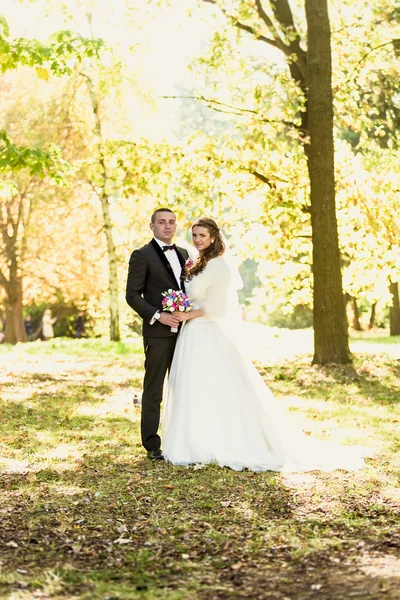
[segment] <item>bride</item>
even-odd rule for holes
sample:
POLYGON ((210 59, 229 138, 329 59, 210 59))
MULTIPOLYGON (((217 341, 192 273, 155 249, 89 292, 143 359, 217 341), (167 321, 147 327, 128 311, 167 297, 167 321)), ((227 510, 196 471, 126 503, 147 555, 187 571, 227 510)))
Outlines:
POLYGON ((162 431, 165 460, 175 465, 187 465, 195 463, 214 463, 237 470, 247 469, 257 471, 355 470, 363 466, 363 450, 358 447, 347 447, 311 439, 291 423, 290 419, 264 382, 245 352, 245 344, 241 340, 241 320, 239 303, 237 297, 240 275, 225 253, 225 244, 219 228, 211 218, 199 218, 192 227, 192 239, 200 255, 192 266, 184 269, 185 288, 193 303, 193 311, 179 314, 180 321, 187 321, 179 334, 169 377, 166 400, 163 408, 162 431))

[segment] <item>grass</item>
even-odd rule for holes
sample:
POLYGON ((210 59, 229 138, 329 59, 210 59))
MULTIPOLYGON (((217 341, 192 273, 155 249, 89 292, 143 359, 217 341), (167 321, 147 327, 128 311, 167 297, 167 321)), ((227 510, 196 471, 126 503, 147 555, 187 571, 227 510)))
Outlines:
POLYGON ((56 340, 9 347, 0 345, 1 470, 0 537, 0 599, 25 600, 38 598, 96 600, 183 600, 239 598, 270 598, 300 600, 320 597, 328 600, 398 598, 400 564, 399 491, 400 342, 397 338, 357 337, 352 341, 353 351, 358 350, 353 367, 311 367, 309 333, 265 331, 263 338, 257 328, 259 358, 257 365, 265 380, 303 428, 313 436, 351 444, 358 443, 376 448, 376 457, 359 473, 346 472, 294 474, 235 472, 214 466, 185 468, 149 463, 139 443, 139 409, 132 404, 132 394, 140 394, 143 364, 141 340, 112 344, 98 340, 56 340), (275 363, 267 354, 275 345, 283 350, 275 363), (290 351, 284 357, 284 347, 291 338, 290 351))

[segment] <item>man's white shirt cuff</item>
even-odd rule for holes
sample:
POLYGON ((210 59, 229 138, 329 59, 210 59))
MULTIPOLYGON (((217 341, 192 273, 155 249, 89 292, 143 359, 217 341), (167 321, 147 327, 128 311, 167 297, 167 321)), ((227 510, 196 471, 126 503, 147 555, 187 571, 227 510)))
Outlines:
POLYGON ((155 316, 160 314, 160 311, 156 311, 156 312, 153 316, 150 322, 150 325, 153 325, 156 321, 157 320, 155 316))

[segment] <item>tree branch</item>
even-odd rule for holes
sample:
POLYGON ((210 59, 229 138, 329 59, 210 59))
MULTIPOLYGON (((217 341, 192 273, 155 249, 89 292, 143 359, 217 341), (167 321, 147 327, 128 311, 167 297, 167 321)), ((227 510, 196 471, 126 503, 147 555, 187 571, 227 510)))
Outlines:
POLYGON ((7 292, 8 288, 8 285, 9 283, 6 278, 1 269, 0 270, 0 284, 7 292))
POLYGON ((232 17, 230 17, 235 27, 242 30, 247 32, 254 36, 257 41, 262 41, 274 47, 280 48, 276 40, 268 38, 267 37, 260 34, 256 34, 255 30, 250 26, 242 23, 236 20, 232 17))
POLYGON ((205 98, 204 96, 192 96, 164 95, 159 98, 166 99, 188 99, 199 100, 204 102, 208 104, 209 108, 217 112, 228 114, 234 114, 238 116, 243 116, 243 113, 248 113, 253 114, 259 116, 258 120, 261 122, 270 123, 276 123, 283 124, 288 127, 294 128, 300 130, 301 128, 293 122, 284 120, 273 120, 262 117, 259 117, 260 113, 254 109, 250 109, 238 107, 221 102, 217 100, 205 98), (234 110, 231 111, 219 109, 212 105, 223 106, 234 110))
MULTIPOLYGON (((296 60, 292 61, 292 66, 289 62, 292 76, 296 81, 300 81, 304 84, 307 79, 307 55, 300 45, 301 38, 296 28, 291 8, 288 0, 270 0, 276 20, 278 21, 284 34, 288 34, 294 37, 290 43, 284 44, 284 48, 281 48, 287 57, 296 56, 296 60), (293 70, 293 62, 299 72, 297 75, 293 70)), ((256 0, 256 4, 261 6, 261 0, 256 0)))
POLYGON ((20 224, 23 218, 24 208, 24 204, 25 192, 20 192, 19 197, 18 211, 17 215, 16 224, 15 222, 16 228, 15 237, 17 237, 20 224))
POLYGON ((251 174, 261 181, 266 184, 272 189, 276 190, 276 184, 269 179, 269 178, 262 174, 254 170, 249 170, 250 175, 251 174))
MULTIPOLYGON (((271 180, 271 179, 255 170, 251 170, 250 173, 263 182, 270 186, 270 187, 275 189, 276 187, 275 181, 271 180)), ((289 180, 283 179, 280 177, 274 176, 274 180, 287 184, 291 183, 289 180)))
MULTIPOLYGON (((255 7, 260 18, 270 31, 274 39, 270 39, 263 36, 259 36, 252 27, 239 22, 223 8, 219 7, 223 14, 229 18, 233 25, 250 33, 257 39, 261 39, 271 45, 279 49, 286 56, 288 65, 292 78, 306 95, 307 83, 307 53, 300 47, 300 37, 295 27, 292 13, 289 4, 287 0, 271 0, 273 6, 274 14, 284 33, 289 29, 295 35, 294 40, 287 44, 282 39, 274 24, 263 9, 261 0, 255 0, 255 7)), ((301 117, 302 123, 299 129, 303 131, 307 131, 307 118, 306 111, 301 111, 301 117)), ((203 2, 212 4, 218 6, 216 0, 202 0, 203 2)))
MULTIPOLYGON (((296 29, 291 8, 288 0, 270 0, 274 14, 276 18, 279 22, 281 26, 287 29, 292 29, 296 33, 296 29)), ((261 4, 260 0, 256 0, 256 4, 261 4)))
POLYGON ((282 196, 277 187, 275 182, 270 180, 269 178, 255 170, 249 169, 249 173, 251 174, 258 179, 269 186, 271 190, 273 190, 281 202, 283 200, 282 196))
MULTIPOLYGON (((274 39, 272 39, 257 33, 252 27, 237 20, 234 16, 229 14, 225 9, 219 7, 221 11, 227 18, 231 20, 233 25, 239 29, 247 32, 254 36, 257 41, 262 41, 274 47, 279 47, 278 42, 274 39)), ((201 0, 205 3, 209 3, 215 5, 218 3, 214 0, 201 0)))
POLYGON ((346 81, 347 84, 352 78, 354 74, 358 69, 363 61, 372 53, 381 48, 392 44, 394 40, 390 40, 390 41, 380 44, 376 47, 372 48, 362 56, 362 58, 358 61, 350 75, 346 81))
POLYGON ((261 0, 255 0, 256 8, 259 16, 266 25, 271 33, 276 43, 276 45, 283 53, 287 54, 288 47, 282 39, 279 34, 274 24, 270 18, 265 11, 262 5, 261 0))

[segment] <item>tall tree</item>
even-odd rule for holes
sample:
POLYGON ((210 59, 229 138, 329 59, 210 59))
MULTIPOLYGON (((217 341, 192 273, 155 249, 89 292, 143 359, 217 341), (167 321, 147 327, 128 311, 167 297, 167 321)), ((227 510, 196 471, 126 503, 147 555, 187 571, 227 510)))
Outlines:
POLYGON ((314 313, 314 362, 322 364, 332 362, 343 364, 350 362, 344 301, 343 296, 335 200, 333 121, 333 104, 331 79, 332 69, 331 60, 330 27, 327 0, 305 0, 308 35, 307 77, 308 81, 307 104, 308 130, 311 143, 305 146, 310 177, 311 199, 311 214, 313 249, 314 313))
MULTIPOLYGON (((0 200, 0 228, 1 238, 0 253, 4 259, 0 276, 0 285, 4 288, 6 295, 6 341, 12 343, 25 340, 22 310, 23 285, 20 264, 24 257, 26 246, 25 229, 31 213, 31 197, 28 186, 23 192, 8 182, 5 195, 0 200)), ((103 44, 99 39, 88 39, 76 35, 70 31, 60 31, 53 35, 47 43, 43 44, 36 40, 21 38, 11 39, 7 21, 0 15, 0 69, 3 73, 14 70, 22 66, 34 67, 38 76, 43 79, 48 79, 52 73, 58 76, 70 73, 73 65, 87 57, 97 56, 103 44)), ((55 155, 40 147, 30 147, 24 144, 20 145, 13 144, 5 131, 0 131, 0 170, 8 174, 24 169, 32 176, 54 176, 59 170, 59 165, 54 160, 55 155)))
MULTIPOLYGON (((340 86, 340 110, 338 116, 341 137, 351 145, 358 164, 357 172, 361 185, 355 185, 359 195, 358 203, 366 218, 363 231, 372 233, 377 243, 369 243, 367 256, 370 261, 369 276, 375 284, 384 273, 388 293, 384 302, 390 305, 390 331, 392 335, 400 335, 400 309, 398 297, 399 265, 399 193, 398 189, 400 134, 400 106, 399 99, 400 89, 398 76, 400 53, 399 27, 400 23, 400 11, 393 1, 381 0, 371 7, 372 18, 363 24, 364 36, 358 36, 358 43, 362 49, 359 60, 354 62, 351 73, 340 86)), ((360 264, 360 270, 365 269, 365 265, 360 264)), ((355 40, 353 52, 357 52, 355 40)), ((353 186, 356 178, 353 174, 353 186)), ((357 193, 353 191, 349 197, 357 193)))
POLYGON ((110 340, 115 341, 120 341, 119 291, 117 262, 117 254, 114 240, 113 229, 113 225, 110 208, 110 176, 106 161, 106 141, 103 130, 103 122, 100 104, 100 96, 98 88, 94 81, 93 77, 86 73, 80 73, 87 84, 93 120, 94 146, 95 154, 92 160, 96 163, 94 173, 94 177, 90 178, 90 182, 100 202, 103 216, 103 228, 107 244, 107 249, 109 284, 109 328, 110 340))
MULTIPOLYGON (((269 0, 269 6, 273 16, 269 15, 262 0, 255 0, 251 2, 240 2, 231 13, 232 4, 218 0, 200 0, 204 3, 217 5, 235 27, 259 41, 279 50, 285 57, 291 77, 297 88, 299 99, 299 115, 298 134, 306 155, 311 189, 309 210, 311 215, 313 252, 314 309, 314 338, 315 344, 314 363, 324 364, 329 362, 344 363, 351 362, 348 341, 341 277, 335 203, 333 133, 333 110, 331 76, 330 24, 326 0, 305 0, 307 24, 307 52, 304 47, 302 36, 296 24, 289 0, 269 0)), ((258 178, 263 173, 253 173, 258 178)))
POLYGON ((392 304, 390 308, 390 335, 400 335, 400 304, 399 289, 399 285, 398 281, 390 281, 390 286, 389 290, 392 297, 392 304))
POLYGON ((5 291, 5 318, 6 324, 5 341, 13 344, 19 341, 26 341, 23 319, 23 273, 22 266, 26 258, 28 242, 26 235, 37 198, 37 191, 36 187, 40 178, 49 175, 54 177, 61 176, 57 161, 57 154, 25 146, 14 146, 8 139, 4 132, 0 144, 0 169, 3 174, 3 179, 0 200, 0 285, 5 291), (21 176, 17 175, 17 170, 21 171, 21 176))
POLYGON ((4 185, 0 208, 0 238, 1 242, 0 283, 6 293, 5 310, 5 342, 14 344, 18 341, 26 341, 23 319, 23 310, 22 301, 23 293, 22 286, 21 261, 23 261, 26 247, 26 239, 24 233, 25 226, 29 220, 31 209, 31 195, 29 190, 19 190, 12 186, 7 190, 4 185))

